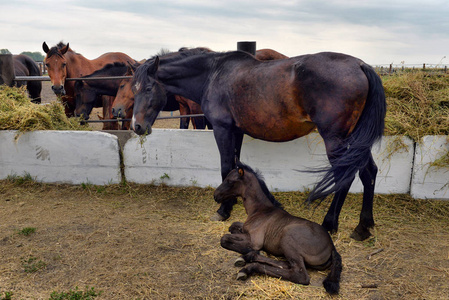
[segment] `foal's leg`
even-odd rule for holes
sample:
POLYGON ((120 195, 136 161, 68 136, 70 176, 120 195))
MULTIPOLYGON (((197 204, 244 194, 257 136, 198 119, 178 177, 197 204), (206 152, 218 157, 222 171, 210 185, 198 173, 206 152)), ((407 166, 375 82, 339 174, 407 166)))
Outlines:
POLYGON ((237 252, 242 254, 246 254, 252 251, 254 251, 251 247, 251 240, 249 234, 238 233, 236 234, 227 234, 223 235, 220 242, 222 247, 229 250, 237 252))
POLYGON ((237 276, 237 279, 242 280, 246 280, 250 275, 255 273, 264 274, 271 276, 280 278, 296 283, 306 285, 310 284, 310 278, 307 271, 303 260, 298 261, 290 262, 290 268, 281 268, 270 265, 255 262, 248 265, 244 268, 240 270, 237 276))
POLYGON ((290 268, 290 264, 286 261, 282 261, 273 259, 260 254, 259 251, 251 251, 246 254, 242 255, 239 259, 236 260, 235 265, 238 266, 242 267, 247 263, 251 263, 255 262, 263 264, 270 265, 277 268, 286 269, 290 268))
POLYGON ((236 234, 243 233, 243 223, 241 222, 233 222, 229 228, 229 232, 232 234, 236 234))
POLYGON ((364 169, 359 171, 359 176, 364 187, 363 200, 362 208, 360 216, 360 220, 358 226, 354 230, 350 237, 360 241, 367 239, 371 234, 369 228, 374 227, 373 210, 373 204, 374 192, 376 180, 378 169, 374 161, 371 153, 370 153, 368 165, 364 169))

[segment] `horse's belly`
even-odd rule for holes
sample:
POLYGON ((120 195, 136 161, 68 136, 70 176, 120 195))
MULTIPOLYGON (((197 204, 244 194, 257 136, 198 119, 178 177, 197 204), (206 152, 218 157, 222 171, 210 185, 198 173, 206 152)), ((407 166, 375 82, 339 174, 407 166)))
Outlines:
POLYGON ((304 136, 308 134, 316 128, 315 123, 308 121, 303 122, 297 122, 293 123, 283 122, 273 122, 265 124, 255 123, 246 122, 239 127, 247 134, 254 138, 268 141, 277 142, 283 142, 293 140, 300 137, 304 136))

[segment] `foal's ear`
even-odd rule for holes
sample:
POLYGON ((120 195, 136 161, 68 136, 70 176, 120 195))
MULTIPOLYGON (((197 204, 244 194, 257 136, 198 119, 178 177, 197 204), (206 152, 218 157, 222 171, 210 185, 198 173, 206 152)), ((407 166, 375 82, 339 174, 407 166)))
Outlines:
POLYGON ((243 177, 244 173, 244 169, 242 168, 238 168, 238 173, 240 177, 243 177))

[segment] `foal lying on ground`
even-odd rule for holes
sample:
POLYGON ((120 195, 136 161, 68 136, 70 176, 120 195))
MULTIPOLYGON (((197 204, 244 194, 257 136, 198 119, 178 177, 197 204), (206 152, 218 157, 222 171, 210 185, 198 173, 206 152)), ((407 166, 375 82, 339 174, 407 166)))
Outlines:
POLYGON ((323 282, 324 287, 329 294, 337 294, 339 290, 339 284, 342 267, 341 257, 338 253, 328 232, 319 224, 291 215, 283 209, 268 190, 265 184, 257 173, 247 166, 238 161, 236 169, 232 170, 215 192, 213 197, 219 203, 233 197, 242 197, 247 216, 245 223, 235 222, 229 228, 230 234, 225 234, 221 240, 222 247, 243 254, 235 263, 236 266, 247 266, 239 271, 237 279, 244 280, 253 273, 260 273, 276 277, 281 277, 292 282, 307 285, 311 282, 305 266, 323 271, 330 267, 330 272, 323 282), (286 257, 286 261, 279 261, 261 255, 259 249, 273 255, 286 257))

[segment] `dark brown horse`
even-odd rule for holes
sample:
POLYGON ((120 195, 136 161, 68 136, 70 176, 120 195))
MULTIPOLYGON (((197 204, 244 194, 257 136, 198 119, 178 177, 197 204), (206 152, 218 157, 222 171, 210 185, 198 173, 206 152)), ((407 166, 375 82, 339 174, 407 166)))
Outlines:
MULTIPOLYGON (((338 218, 348 192, 357 172, 364 187, 363 203, 359 223, 351 236, 359 241, 371 236, 369 228, 374 226, 373 213, 373 200, 377 168, 371 153, 371 146, 383 136, 386 102, 381 79, 370 66, 359 59, 344 54, 327 52, 269 61, 261 61, 246 53, 239 51, 223 53, 207 53, 193 49, 170 56, 164 56, 148 61, 137 69, 134 78, 135 101, 132 127, 137 134, 151 133, 151 127, 159 111, 166 101, 165 91, 184 96, 200 104, 205 115, 211 123, 220 154, 222 180, 235 167, 235 156, 239 157, 244 134, 267 141, 282 142, 299 138, 317 129, 324 141, 330 166, 320 170, 325 174, 309 195, 309 201, 326 198, 330 193, 336 193, 322 225, 330 232, 338 231, 338 218)), ((215 219, 228 219, 235 201, 230 200, 221 204, 215 219)))
POLYGON ((242 197, 245 210, 248 217, 244 223, 234 222, 229 229, 230 233, 223 236, 221 240, 222 247, 242 254, 241 258, 237 259, 235 263, 239 267, 247 265, 239 271, 237 279, 246 280, 252 273, 261 273, 291 281, 300 284, 308 285, 311 281, 305 266, 320 270, 331 269, 323 284, 327 292, 336 295, 339 291, 340 276, 342 269, 341 257, 337 251, 329 234, 321 225, 302 218, 296 217, 283 210, 270 192, 259 174, 244 164, 237 162, 237 168, 231 171, 220 186, 215 190, 214 197, 218 204, 236 197, 242 197), (286 261, 277 260, 264 256, 258 252, 262 250, 272 255, 285 257, 286 261))
POLYGON ((79 78, 92 73, 102 68, 107 64, 118 62, 126 63, 129 62, 134 62, 134 60, 126 54, 118 52, 112 52, 106 53, 95 59, 90 60, 69 48, 69 44, 66 45, 61 42, 56 46, 49 48, 45 42, 43 44, 43 49, 46 54, 44 62, 47 68, 52 84, 52 89, 56 95, 62 96, 62 100, 65 105, 65 111, 67 116, 73 116, 76 105, 75 102, 75 81, 66 81, 67 78, 79 78))
MULTIPOLYGON (((24 55, 13 55, 13 59, 14 69, 15 76, 42 76, 42 72, 34 60, 28 56, 24 55)), ((17 81, 15 85, 19 87, 25 85, 27 86, 27 90, 30 98, 33 103, 41 103, 41 99, 42 81, 17 81)))
MULTIPOLYGON (((132 80, 128 79, 123 79, 120 83, 117 93, 112 105, 112 114, 114 118, 132 119, 134 101, 134 95, 132 91, 132 80)), ((172 111, 179 110, 181 115, 198 114, 202 114, 199 104, 180 96, 169 94, 171 95, 167 95, 167 103, 162 110, 165 111, 172 111)), ((192 120, 193 127, 196 129, 204 129, 206 125, 203 117, 193 117, 192 120)), ((180 129, 187 129, 191 118, 180 118, 180 129)), ((126 75, 133 75, 136 65, 128 66, 128 68, 126 75)), ((122 129, 130 129, 130 121, 125 121, 122 129)))
MULTIPOLYGON (((122 82, 119 90, 112 106, 112 113, 115 118, 123 118, 128 119, 132 117, 134 102, 134 95, 132 91, 132 84, 131 80, 124 79, 122 82)), ((200 104, 179 95, 174 95, 175 99, 179 104, 180 115, 199 114, 203 114, 200 104)), ((188 129, 190 120, 191 120, 194 129, 203 129, 207 128, 212 129, 212 126, 206 117, 195 117, 191 118, 180 118, 180 129, 188 129)), ((288 57, 272 49, 262 49, 256 51, 256 58, 260 60, 271 60, 288 58, 288 57)), ((135 70, 138 65, 135 65, 130 67, 127 75, 133 75, 135 70)), ((183 51, 188 50, 188 48, 182 48, 178 51, 183 51)), ((173 96, 167 95, 168 99, 173 96)), ((202 48, 206 51, 210 49, 202 48)))
MULTIPOLYGON (((112 115, 116 118, 132 119, 134 101, 134 95, 132 91, 132 80, 125 79, 121 81, 119 89, 112 105, 112 115)), ((201 106, 197 103, 181 96, 170 94, 167 97, 167 104, 162 111, 167 111, 180 110, 180 116, 194 114, 203 114, 201 106), (177 101, 177 105, 172 105, 173 101, 177 101)), ((191 120, 194 129, 204 129, 207 127, 212 130, 210 123, 203 117, 194 117, 190 118, 180 118, 180 129, 188 129, 191 120)), ((127 75, 133 75, 136 68, 140 64, 136 64, 129 66, 127 75)), ((125 126, 129 129, 128 121, 125 126)), ((180 48, 181 51, 186 48, 180 48)))

